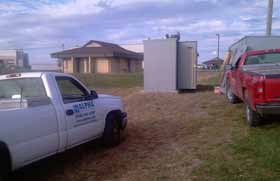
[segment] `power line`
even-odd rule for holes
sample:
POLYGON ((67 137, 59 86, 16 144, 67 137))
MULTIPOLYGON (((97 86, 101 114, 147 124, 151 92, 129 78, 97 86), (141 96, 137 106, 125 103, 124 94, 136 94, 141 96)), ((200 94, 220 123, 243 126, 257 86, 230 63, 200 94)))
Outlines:
POLYGON ((62 47, 56 46, 48 46, 50 47, 47 46, 45 47, 34 47, 20 48, 0 48, 0 50, 29 50, 44 49, 59 49, 62 47))
POLYGON ((21 49, 27 50, 40 49, 54 49, 55 48, 60 49, 60 47, 58 46, 50 46, 48 47, 33 47, 23 48, 21 49))

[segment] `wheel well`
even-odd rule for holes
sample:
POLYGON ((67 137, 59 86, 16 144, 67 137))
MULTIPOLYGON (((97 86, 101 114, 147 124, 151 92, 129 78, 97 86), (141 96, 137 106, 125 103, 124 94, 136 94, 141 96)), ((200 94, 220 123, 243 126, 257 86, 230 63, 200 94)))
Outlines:
POLYGON ((111 111, 107 114, 106 119, 106 121, 109 115, 113 115, 116 116, 117 119, 120 125, 121 121, 121 112, 122 114, 121 110, 113 110, 111 111))
POLYGON ((246 88, 244 87, 242 87, 242 96, 244 100, 246 99, 245 94, 246 88))
POLYGON ((249 96, 246 88, 244 87, 243 86, 242 91, 243 97, 245 102, 249 100, 246 99, 249 99, 249 96))
POLYGON ((11 156, 7 145, 4 143, 0 141, 0 157, 1 163, 4 165, 0 165, 0 169, 3 169, 4 172, 8 172, 12 170, 12 165, 11 156))

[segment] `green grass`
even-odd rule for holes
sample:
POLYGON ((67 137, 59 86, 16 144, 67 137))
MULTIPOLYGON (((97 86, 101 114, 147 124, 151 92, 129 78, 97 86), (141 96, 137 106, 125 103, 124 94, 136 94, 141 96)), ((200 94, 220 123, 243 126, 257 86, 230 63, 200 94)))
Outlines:
POLYGON ((260 180, 264 179, 275 180, 280 180, 280 154, 279 156, 280 148, 280 125, 275 123, 265 126, 258 128, 245 128, 246 124, 242 124, 243 120, 240 120, 236 123, 240 124, 239 129, 236 125, 234 132, 234 143, 224 145, 217 149, 220 150, 209 157, 208 161, 205 164, 203 169, 208 175, 216 180, 229 180, 233 179, 244 180, 260 180), (224 156, 225 153, 228 156, 224 156))
POLYGON ((123 88, 142 87, 143 85, 143 74, 141 73, 129 73, 125 74, 75 74, 75 76, 81 80, 85 85, 92 89, 99 88, 123 88))
POLYGON ((213 77, 212 77, 208 79, 207 84, 211 86, 217 86, 219 81, 219 77, 215 77, 217 76, 213 77))
POLYGON ((242 138, 237 140, 235 144, 232 145, 232 149, 233 149, 237 159, 240 160, 243 166, 243 173, 251 177, 260 178, 272 177, 280 179, 280 125, 276 122, 270 123, 264 126, 258 127, 259 128, 250 129, 248 135, 242 138), (249 166, 247 160, 254 163, 253 169, 249 166))

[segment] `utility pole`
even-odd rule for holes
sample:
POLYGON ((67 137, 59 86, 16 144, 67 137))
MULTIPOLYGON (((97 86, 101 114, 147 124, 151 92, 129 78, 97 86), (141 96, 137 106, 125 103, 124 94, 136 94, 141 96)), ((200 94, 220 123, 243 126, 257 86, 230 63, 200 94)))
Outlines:
POLYGON ((266 34, 267 36, 271 36, 272 28, 272 24, 273 8, 273 0, 268 0, 268 8, 267 21, 266 34))
POLYGON ((220 47, 220 34, 216 34, 217 38, 218 36, 218 41, 217 54, 217 59, 219 59, 220 47))
MULTIPOLYGON (((58 66, 63 73, 64 71, 64 61, 61 59, 59 59, 57 60, 58 66)), ((66 50, 65 49, 65 46, 63 42, 62 47, 62 51, 66 50)))

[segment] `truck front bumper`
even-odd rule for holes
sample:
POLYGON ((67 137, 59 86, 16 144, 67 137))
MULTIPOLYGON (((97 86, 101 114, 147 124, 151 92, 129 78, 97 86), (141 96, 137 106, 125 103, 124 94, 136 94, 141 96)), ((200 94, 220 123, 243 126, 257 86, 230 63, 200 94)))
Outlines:
POLYGON ((256 105, 256 109, 259 114, 264 115, 280 115, 280 103, 271 103, 267 104, 262 104, 256 105))
POLYGON ((122 112, 121 115, 121 129, 125 129, 127 125, 128 120, 127 117, 127 113, 126 112, 122 112))

